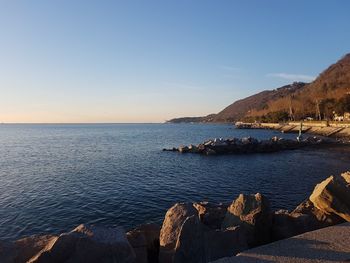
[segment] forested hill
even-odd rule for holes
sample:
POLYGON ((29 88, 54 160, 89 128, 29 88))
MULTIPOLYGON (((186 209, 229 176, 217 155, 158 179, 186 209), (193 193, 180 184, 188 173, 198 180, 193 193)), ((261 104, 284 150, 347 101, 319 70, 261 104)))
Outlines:
POLYGON ((252 121, 256 120, 261 121, 279 121, 286 120, 291 117, 295 119, 300 119, 308 117, 313 117, 332 118, 334 111, 340 115, 346 111, 350 111, 350 54, 347 54, 337 62, 329 67, 318 76, 315 81, 308 83, 297 82, 272 90, 266 90, 259 93, 240 100, 236 101, 218 113, 209 115, 204 117, 188 118, 183 119, 179 118, 168 121, 171 122, 187 122, 188 119, 192 122, 233 122, 241 120, 252 121))

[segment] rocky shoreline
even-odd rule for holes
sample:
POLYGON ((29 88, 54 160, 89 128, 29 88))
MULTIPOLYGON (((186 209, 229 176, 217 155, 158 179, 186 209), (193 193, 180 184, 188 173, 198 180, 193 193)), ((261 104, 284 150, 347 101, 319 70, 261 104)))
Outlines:
POLYGON ((200 262, 210 262, 222 258, 232 256, 247 249, 294 236, 302 233, 345 222, 350 222, 350 171, 339 175, 331 176, 317 185, 308 199, 304 201, 291 212, 284 210, 272 211, 267 198, 260 193, 249 195, 241 194, 230 204, 215 204, 206 202, 192 203, 177 203, 167 211, 162 226, 154 224, 144 224, 126 233, 122 227, 109 227, 90 225, 81 225, 69 232, 58 235, 36 235, 20 239, 13 242, 0 241, 0 262, 7 263, 63 263, 77 262, 92 263, 123 262, 138 263, 157 262, 161 263, 200 262))
POLYGON ((245 137, 240 139, 236 138, 231 138, 227 139, 219 138, 211 139, 197 145, 181 146, 177 148, 175 147, 168 149, 163 149, 163 151, 170 151, 184 153, 188 153, 208 155, 227 154, 237 154, 260 153, 268 153, 289 150, 299 149, 299 148, 315 146, 335 145, 340 143, 331 139, 318 137, 314 136, 305 138, 306 139, 295 140, 279 138, 276 136, 268 140, 260 140, 250 137, 245 137))

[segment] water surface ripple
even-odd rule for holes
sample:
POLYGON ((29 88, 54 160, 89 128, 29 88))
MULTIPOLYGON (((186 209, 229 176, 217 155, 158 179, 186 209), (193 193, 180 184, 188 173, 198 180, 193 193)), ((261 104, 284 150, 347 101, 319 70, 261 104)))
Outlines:
POLYGON ((252 193, 261 192, 269 197, 274 208, 291 209, 307 197, 315 184, 330 175, 349 169, 350 156, 347 152, 336 150, 298 150, 267 154, 217 156, 183 155, 171 152, 161 152, 162 148, 201 142, 209 138, 253 136, 259 138, 269 138, 280 133, 263 130, 235 130, 229 125, 153 124, 48 125, 6 125, 0 125, 0 239, 12 239, 37 233, 58 233, 69 230, 81 223, 97 223, 109 226, 122 224, 126 229, 145 222, 161 222, 167 209, 175 202, 206 200, 216 202, 232 201, 240 193, 252 193))

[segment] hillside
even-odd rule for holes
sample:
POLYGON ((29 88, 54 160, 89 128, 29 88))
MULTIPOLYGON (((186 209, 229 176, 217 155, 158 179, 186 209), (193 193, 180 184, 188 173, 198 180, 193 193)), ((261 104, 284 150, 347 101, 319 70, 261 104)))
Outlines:
POLYGON ((165 122, 169 123, 198 123, 198 122, 202 123, 209 122, 213 122, 213 121, 215 114, 211 114, 203 117, 181 117, 172 119, 168 121, 165 122))
POLYGON ((282 97, 276 100, 271 100, 267 103, 268 105, 267 109, 261 110, 256 108, 245 116, 262 116, 272 112, 289 112, 290 104, 292 107, 295 119, 299 119, 307 117, 317 117, 318 107, 322 118, 331 118, 334 111, 341 114, 345 110, 344 107, 347 102, 350 89, 350 53, 336 63, 332 65, 318 76, 316 80, 300 89, 297 90, 288 96, 282 97))
POLYGON ((239 100, 230 105, 220 112, 214 116, 213 121, 218 122, 229 122, 238 120, 243 118, 247 116, 250 116, 256 112, 269 112, 270 104, 272 102, 289 96, 304 87, 307 83, 297 82, 290 85, 287 85, 274 90, 266 90, 241 100, 239 100))
MULTIPOLYGON (((337 62, 329 67, 318 76, 316 80, 310 83, 305 83, 297 82, 272 90, 266 90, 259 93, 237 101, 228 106, 220 112, 216 114, 208 115, 211 117, 198 117, 190 122, 232 122, 240 120, 251 121, 282 121, 292 118, 297 120, 308 117, 317 118, 321 117, 326 119, 332 118, 334 111, 340 115, 346 111, 350 111, 350 54, 347 54, 337 62)), ((180 120, 186 122, 186 119, 173 119, 180 120)), ((168 121, 173 123, 173 120, 168 121)))

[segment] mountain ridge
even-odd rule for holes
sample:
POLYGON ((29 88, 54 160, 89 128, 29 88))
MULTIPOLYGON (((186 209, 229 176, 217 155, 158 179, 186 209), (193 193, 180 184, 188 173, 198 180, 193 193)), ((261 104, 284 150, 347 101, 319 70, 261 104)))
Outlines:
POLYGON ((296 82, 271 90, 264 90, 258 93, 236 101, 226 107, 221 111, 216 114, 200 117, 193 117, 177 118, 167 121, 172 123, 187 122, 233 122, 242 120, 247 121, 285 121, 289 119, 302 119, 307 117, 328 119, 332 118, 334 112, 341 114, 345 111, 350 111, 350 53, 349 53, 320 73, 318 77, 311 83, 296 82))

